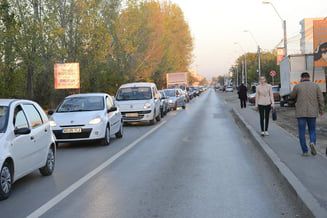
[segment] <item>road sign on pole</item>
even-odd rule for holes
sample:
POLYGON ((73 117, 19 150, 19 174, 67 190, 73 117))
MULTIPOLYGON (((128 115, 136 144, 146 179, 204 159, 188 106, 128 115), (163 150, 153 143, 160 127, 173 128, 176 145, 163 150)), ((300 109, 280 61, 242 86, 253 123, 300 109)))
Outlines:
POLYGON ((277 74, 276 71, 272 70, 270 71, 270 75, 272 78, 272 85, 274 85, 274 76, 275 78, 277 74))
POLYGON ((270 70, 270 76, 272 77, 276 77, 277 74, 276 71, 272 70, 271 72, 270 70))

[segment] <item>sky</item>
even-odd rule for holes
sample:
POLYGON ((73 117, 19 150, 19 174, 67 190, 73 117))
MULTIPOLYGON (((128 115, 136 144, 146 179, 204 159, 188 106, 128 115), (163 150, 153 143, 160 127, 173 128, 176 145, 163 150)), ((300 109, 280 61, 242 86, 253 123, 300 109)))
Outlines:
MULTIPOLYGON (((257 45, 249 33, 244 32, 245 29, 251 31, 256 40, 260 45, 263 50, 271 50, 275 48, 281 40, 283 36, 282 22, 274 10, 270 5, 262 4, 262 0, 171 0, 171 2, 178 4, 182 9, 186 19, 189 24, 194 41, 194 55, 192 67, 200 73, 210 79, 213 76, 223 75, 227 73, 230 67, 235 61, 237 57, 243 53, 241 48, 233 43, 238 42, 245 51, 254 53, 257 49, 257 45)), ((299 51, 300 37, 300 26, 299 22, 304 18, 319 17, 327 17, 327 5, 326 0, 272 0, 272 2, 280 14, 287 22, 287 33, 290 40, 288 45, 289 53, 295 53, 299 51)))

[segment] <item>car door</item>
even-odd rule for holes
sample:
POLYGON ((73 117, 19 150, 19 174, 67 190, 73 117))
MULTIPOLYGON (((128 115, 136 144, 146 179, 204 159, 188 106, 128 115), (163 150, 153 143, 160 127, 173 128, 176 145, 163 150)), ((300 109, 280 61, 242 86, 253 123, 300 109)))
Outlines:
POLYGON ((29 124, 31 128, 31 138, 30 138, 33 142, 33 144, 31 148, 31 152, 30 154, 34 161, 33 161, 35 166, 40 166, 40 165, 44 160, 45 156, 44 154, 47 149, 49 146, 49 140, 48 142, 50 132, 44 123, 41 114, 33 104, 22 104, 23 108, 29 122, 29 124))
POLYGON ((155 104, 155 109, 156 107, 157 114, 160 114, 160 93, 159 95, 158 91, 156 87, 153 87, 153 96, 155 104))
MULTIPOLYGON (((107 115, 110 125, 111 133, 117 133, 120 127, 120 120, 119 116, 118 111, 114 111, 107 113, 107 115)), ((115 106, 113 100, 110 96, 106 96, 106 103, 107 109, 109 109, 115 106)))
MULTIPOLYGON (((33 150, 33 146, 34 142, 31 138, 31 134, 26 134, 28 135, 14 135, 14 138, 11 145, 11 152, 14 160, 15 166, 15 177, 17 178, 34 168, 34 161, 32 156, 33 150)), ((11 124, 14 128, 15 129, 26 128, 30 128, 26 115, 23 110, 22 106, 20 105, 16 105, 14 110, 14 114, 12 120, 11 119, 12 124, 11 124)))

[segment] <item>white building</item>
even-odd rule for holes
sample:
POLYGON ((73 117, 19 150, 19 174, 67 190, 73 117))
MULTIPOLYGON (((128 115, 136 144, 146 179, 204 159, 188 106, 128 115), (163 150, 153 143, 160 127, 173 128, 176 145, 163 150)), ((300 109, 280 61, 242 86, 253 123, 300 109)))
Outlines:
POLYGON ((301 54, 309 54, 313 53, 313 21, 316 20, 320 20, 325 18, 306 18, 300 21, 301 29, 301 33, 300 31, 301 36, 300 43, 300 48, 301 54))

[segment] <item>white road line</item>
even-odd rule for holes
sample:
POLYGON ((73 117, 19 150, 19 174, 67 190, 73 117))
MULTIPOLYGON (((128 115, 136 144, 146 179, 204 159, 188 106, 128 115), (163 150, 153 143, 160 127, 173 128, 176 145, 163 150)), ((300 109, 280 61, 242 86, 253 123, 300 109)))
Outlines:
POLYGON ((84 184, 99 173, 100 172, 109 166, 115 161, 130 150, 140 142, 150 135, 158 129, 168 121, 162 121, 162 122, 152 129, 136 140, 124 148, 106 161, 87 174, 71 185, 66 189, 44 204, 29 215, 28 214, 27 218, 34 218, 42 216, 44 214, 68 196, 73 192, 84 184))

